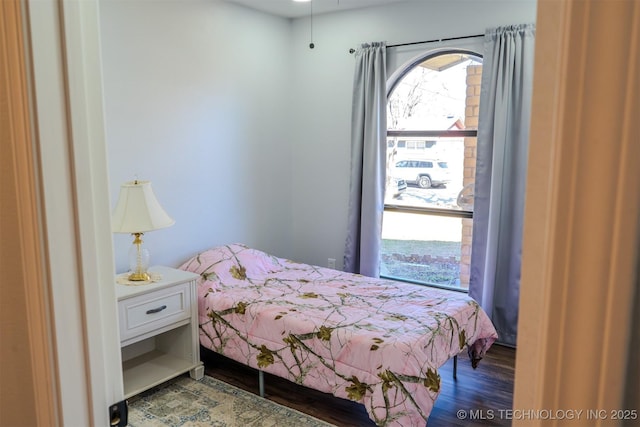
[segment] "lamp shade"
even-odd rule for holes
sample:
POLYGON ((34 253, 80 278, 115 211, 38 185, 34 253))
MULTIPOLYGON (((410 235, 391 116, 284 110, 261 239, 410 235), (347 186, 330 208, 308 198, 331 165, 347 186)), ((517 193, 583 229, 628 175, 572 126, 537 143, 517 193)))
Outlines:
POLYGON ((164 210, 159 203, 151 187, 151 181, 131 181, 121 185, 119 197, 115 208, 112 215, 112 231, 118 233, 142 233, 167 227, 173 225, 175 222, 164 210))

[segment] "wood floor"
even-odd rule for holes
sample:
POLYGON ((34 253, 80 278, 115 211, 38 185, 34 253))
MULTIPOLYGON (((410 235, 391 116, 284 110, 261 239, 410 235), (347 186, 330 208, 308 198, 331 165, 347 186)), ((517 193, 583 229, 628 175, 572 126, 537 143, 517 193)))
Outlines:
MULTIPOLYGON (((480 363, 477 369, 473 370, 465 352, 458 357, 457 380, 452 380, 452 360, 439 369, 442 380, 440 394, 429 418, 428 427, 474 426, 511 426, 511 421, 499 411, 511 409, 515 359, 515 350, 504 346, 494 345, 480 363), (458 411, 463 411, 466 417, 462 420, 458 416, 458 411)), ((375 425, 368 417, 364 407, 360 404, 302 387, 283 379, 265 373, 265 397, 280 404, 290 407, 341 427, 366 427, 375 425)), ((257 371, 218 355, 206 349, 202 349, 201 357, 205 365, 206 374, 248 391, 258 394, 258 376, 257 371)))

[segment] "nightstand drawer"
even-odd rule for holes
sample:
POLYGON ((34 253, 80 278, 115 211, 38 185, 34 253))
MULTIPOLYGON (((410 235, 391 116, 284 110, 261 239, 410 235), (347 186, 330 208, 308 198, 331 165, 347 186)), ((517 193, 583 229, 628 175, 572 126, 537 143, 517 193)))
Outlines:
POLYGON ((181 285, 154 292, 148 295, 142 295, 119 301, 120 333, 121 342, 149 332, 172 324, 191 317, 190 288, 189 282, 181 285))

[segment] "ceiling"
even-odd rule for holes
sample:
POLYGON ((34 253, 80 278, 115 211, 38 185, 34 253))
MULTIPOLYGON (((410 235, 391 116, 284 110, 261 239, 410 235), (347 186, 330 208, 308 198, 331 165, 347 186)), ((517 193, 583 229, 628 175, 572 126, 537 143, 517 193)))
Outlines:
POLYGON ((307 2, 295 2, 292 0, 225 0, 225 1, 238 4, 275 15, 290 18, 296 18, 310 15, 311 9, 313 7, 313 15, 318 14, 376 6, 394 3, 407 0, 313 0, 311 5, 307 2))

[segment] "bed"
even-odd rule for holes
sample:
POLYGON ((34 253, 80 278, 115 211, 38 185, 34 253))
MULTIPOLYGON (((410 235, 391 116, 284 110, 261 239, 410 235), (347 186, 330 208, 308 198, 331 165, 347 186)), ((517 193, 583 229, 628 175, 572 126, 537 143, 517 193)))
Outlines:
POLYGON ((210 249, 198 254, 179 267, 201 275, 198 284, 200 344, 217 353, 262 371, 277 375, 304 386, 362 403, 371 419, 379 426, 424 426, 440 390, 439 367, 466 348, 474 367, 497 338, 497 334, 490 320, 476 302, 463 293, 368 277, 296 262, 276 257, 241 244, 231 244, 210 249))

